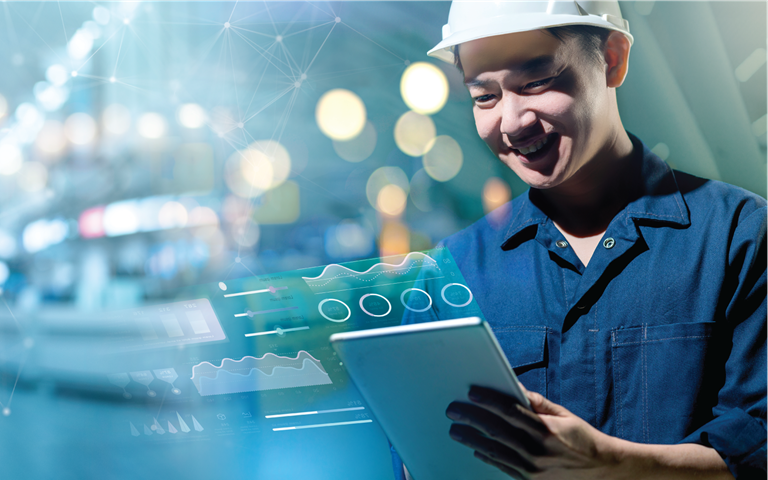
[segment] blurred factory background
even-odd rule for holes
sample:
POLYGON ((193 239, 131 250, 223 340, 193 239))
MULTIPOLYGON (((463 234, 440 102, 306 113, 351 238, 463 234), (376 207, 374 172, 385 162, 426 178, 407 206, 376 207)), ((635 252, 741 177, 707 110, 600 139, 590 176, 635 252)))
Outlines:
MULTIPOLYGON (((170 297, 182 286, 428 248, 525 190, 526 186, 492 156, 474 130, 470 100, 455 69, 425 55, 439 41, 449 2, 3 2, 0 9, 0 283, 3 297, 17 317, 100 309, 128 307, 170 297)), ((618 91, 624 124, 675 168, 766 194, 766 4, 762 2, 639 2, 621 4, 635 37, 628 80, 618 91)))

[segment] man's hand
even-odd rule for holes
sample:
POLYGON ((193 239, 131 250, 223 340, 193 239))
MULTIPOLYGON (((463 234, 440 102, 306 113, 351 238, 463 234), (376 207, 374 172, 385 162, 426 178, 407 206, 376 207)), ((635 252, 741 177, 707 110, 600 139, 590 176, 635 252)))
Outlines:
POLYGON ((453 402, 447 409, 447 416, 457 422, 450 428, 450 434, 453 439, 475 450, 475 456, 485 462, 498 468, 514 478, 571 479, 608 477, 608 471, 618 463, 608 446, 612 438, 602 433, 563 407, 553 403, 537 393, 526 392, 535 414, 512 397, 490 389, 473 387, 468 394, 472 404, 453 402))
POLYGON ((472 403, 452 402, 445 413, 456 422, 451 426, 450 434, 453 439, 475 450, 476 457, 517 479, 591 479, 595 478, 622 479, 652 478, 657 479, 697 478, 726 479, 733 478, 719 455, 714 449, 697 444, 649 445, 630 442, 604 434, 560 405, 554 404, 538 393, 524 391, 532 405, 533 413, 511 396, 487 388, 472 387, 468 395, 472 403))

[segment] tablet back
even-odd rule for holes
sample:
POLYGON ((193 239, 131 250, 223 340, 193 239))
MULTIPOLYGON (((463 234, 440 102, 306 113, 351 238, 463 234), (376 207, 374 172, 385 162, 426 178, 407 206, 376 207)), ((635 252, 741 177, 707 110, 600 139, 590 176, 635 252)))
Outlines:
POLYGON ((436 479, 446 480, 509 479, 507 475, 473 457, 472 450, 450 439, 448 432, 452 422, 445 415, 446 407, 455 400, 468 402, 467 394, 472 384, 496 389, 527 401, 518 386, 516 378, 487 323, 478 318, 468 318, 337 334, 331 336, 331 343, 341 358, 348 372, 415 480, 436 479))

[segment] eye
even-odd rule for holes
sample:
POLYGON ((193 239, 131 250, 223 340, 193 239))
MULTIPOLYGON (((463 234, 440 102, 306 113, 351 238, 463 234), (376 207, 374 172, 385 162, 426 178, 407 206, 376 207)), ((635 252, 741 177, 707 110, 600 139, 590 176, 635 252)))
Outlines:
POLYGON ((525 85, 524 90, 533 90, 540 89, 550 84, 554 78, 555 77, 550 77, 545 79, 544 79, 529 83, 529 84, 525 85))
POLYGON ((484 94, 486 95, 481 95, 473 98, 474 102, 479 105, 486 105, 493 101, 496 97, 496 95, 492 94, 484 94))

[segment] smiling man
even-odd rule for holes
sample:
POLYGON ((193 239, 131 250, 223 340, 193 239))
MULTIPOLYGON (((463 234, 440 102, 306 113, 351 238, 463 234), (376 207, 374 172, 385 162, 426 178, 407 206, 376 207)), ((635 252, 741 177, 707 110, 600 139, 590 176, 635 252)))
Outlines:
POLYGON ((470 402, 455 402, 448 407, 452 438, 475 450, 477 457, 516 478, 766 478, 766 201, 744 189, 674 171, 622 126, 615 92, 627 76, 632 37, 616 2, 454 2, 440 43, 429 54, 458 65, 471 95, 477 131, 497 157, 531 187, 528 192, 445 242, 528 393, 535 415, 505 395, 476 387, 469 392, 470 402))

